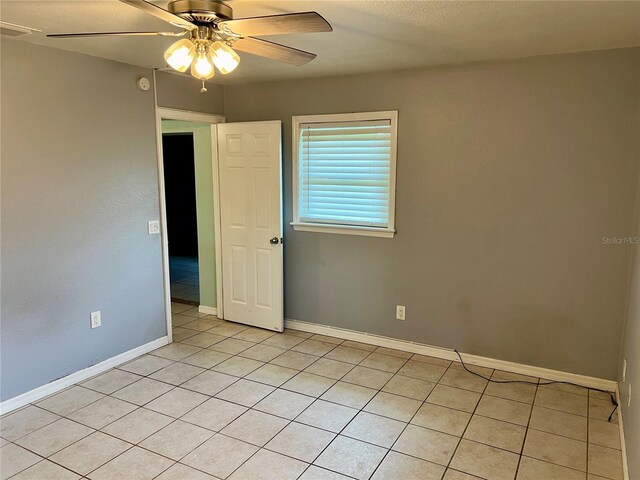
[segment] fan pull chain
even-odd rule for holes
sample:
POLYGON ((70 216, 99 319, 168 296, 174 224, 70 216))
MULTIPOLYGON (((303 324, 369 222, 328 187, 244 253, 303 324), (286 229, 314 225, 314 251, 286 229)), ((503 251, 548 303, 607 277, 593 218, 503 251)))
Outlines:
POLYGON ((200 93, 205 93, 207 92, 207 88, 205 87, 205 83, 203 79, 202 81, 202 88, 200 89, 200 93))

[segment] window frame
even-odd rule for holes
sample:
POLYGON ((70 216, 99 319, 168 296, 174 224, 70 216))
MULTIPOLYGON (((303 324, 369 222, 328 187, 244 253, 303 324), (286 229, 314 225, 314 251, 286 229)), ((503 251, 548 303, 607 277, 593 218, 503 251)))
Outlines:
POLYGON ((395 227, 396 174, 398 111, 377 111, 371 112, 292 116, 292 159, 293 221, 289 223, 297 231, 368 236, 374 237, 393 238, 396 232, 395 227), (334 223, 304 222, 300 221, 299 212, 299 180, 300 158, 299 154, 300 124, 317 123, 329 123, 367 121, 389 120, 391 128, 390 159, 388 220, 387 227, 374 227, 334 223))

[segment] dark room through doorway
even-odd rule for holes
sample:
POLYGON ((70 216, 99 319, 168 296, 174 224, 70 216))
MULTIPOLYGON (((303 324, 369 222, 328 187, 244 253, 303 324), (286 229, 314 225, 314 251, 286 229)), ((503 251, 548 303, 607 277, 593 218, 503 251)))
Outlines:
POLYGON ((200 304, 198 249, 198 234, 196 196, 196 178, 194 152, 194 133, 164 133, 162 137, 163 141, 163 155, 167 224, 171 301, 196 305, 200 304))

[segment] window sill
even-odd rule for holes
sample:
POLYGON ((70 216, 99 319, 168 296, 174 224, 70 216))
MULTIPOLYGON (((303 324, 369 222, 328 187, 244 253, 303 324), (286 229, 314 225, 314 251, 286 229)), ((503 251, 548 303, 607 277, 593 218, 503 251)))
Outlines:
POLYGON ((396 230, 392 228, 382 228, 332 224, 304 223, 302 222, 291 222, 290 225, 297 231, 302 231, 320 233, 340 234, 388 238, 393 238, 395 234, 396 230))

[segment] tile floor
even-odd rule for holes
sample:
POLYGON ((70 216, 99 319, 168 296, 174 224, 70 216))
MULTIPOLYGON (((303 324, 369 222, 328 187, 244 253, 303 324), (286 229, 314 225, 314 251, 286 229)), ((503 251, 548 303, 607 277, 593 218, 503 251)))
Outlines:
POLYGON ((170 284, 171 298, 175 300, 182 300, 199 304, 199 268, 198 259, 190 257, 170 256, 169 262, 170 278, 170 284))
MULTIPOLYGON (((622 480, 622 471, 618 424, 605 422, 611 407, 606 395, 578 387, 489 383, 464 371, 458 363, 290 330, 280 334, 221 321, 182 304, 174 304, 174 343, 1 418, 1 479, 184 480, 337 480, 342 479, 503 480, 622 480)), ((532 378, 481 368, 475 369, 498 379, 532 378)))

